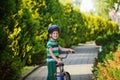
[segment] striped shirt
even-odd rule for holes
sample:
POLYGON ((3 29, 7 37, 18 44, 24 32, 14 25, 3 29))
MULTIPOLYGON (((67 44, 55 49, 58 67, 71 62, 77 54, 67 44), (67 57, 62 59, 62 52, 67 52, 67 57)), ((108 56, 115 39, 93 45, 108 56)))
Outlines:
POLYGON ((51 48, 52 48, 53 52, 54 55, 57 56, 59 55, 59 45, 56 41, 52 40, 49 40, 47 44, 47 52, 47 56, 51 56, 49 50, 48 49, 51 48))

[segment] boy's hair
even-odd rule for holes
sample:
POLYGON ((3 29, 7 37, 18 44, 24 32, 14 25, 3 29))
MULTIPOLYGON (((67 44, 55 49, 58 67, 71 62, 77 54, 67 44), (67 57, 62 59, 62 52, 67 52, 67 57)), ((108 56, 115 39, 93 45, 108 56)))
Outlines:
POLYGON ((58 31, 60 34, 60 29, 57 25, 53 25, 49 27, 48 30, 49 35, 50 34, 54 31, 58 31))

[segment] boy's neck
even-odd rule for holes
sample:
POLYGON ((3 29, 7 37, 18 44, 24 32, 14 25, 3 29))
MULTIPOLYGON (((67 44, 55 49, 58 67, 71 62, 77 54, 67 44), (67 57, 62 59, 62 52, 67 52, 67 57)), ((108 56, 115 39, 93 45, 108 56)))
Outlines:
POLYGON ((51 38, 50 39, 50 40, 55 41, 57 41, 55 39, 51 38))

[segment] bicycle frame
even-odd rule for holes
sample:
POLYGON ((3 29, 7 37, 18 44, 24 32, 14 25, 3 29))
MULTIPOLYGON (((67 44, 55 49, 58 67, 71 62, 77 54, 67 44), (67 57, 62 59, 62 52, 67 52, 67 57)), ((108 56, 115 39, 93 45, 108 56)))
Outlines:
MULTIPOLYGON (((56 78, 56 80, 71 80, 70 75, 69 73, 64 71, 64 64, 58 64, 56 65, 57 69, 57 73, 55 74, 56 78), (65 76, 69 77, 67 78, 69 79, 64 79, 65 76), (58 73, 58 69, 59 67, 59 71, 58 73)), ((60 60, 63 61, 63 59, 67 58, 67 57, 69 53, 70 52, 66 52, 66 55, 63 57, 59 57, 60 60)))

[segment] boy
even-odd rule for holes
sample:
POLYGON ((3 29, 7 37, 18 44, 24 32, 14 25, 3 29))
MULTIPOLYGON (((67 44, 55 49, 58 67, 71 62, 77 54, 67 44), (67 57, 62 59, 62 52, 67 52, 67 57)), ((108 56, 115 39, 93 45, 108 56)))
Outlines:
POLYGON ((56 65, 57 63, 62 64, 63 62, 62 61, 58 59, 59 53, 59 51, 67 51, 74 52, 74 50, 69 48, 63 48, 58 44, 56 40, 58 39, 60 31, 60 29, 57 25, 53 25, 48 28, 48 33, 50 38, 48 42, 47 43, 47 60, 48 74, 47 80, 56 80, 55 75, 54 75, 56 72, 56 65))

